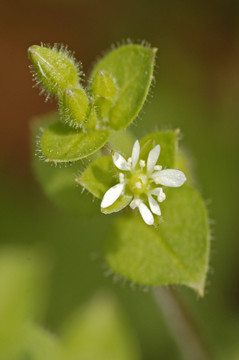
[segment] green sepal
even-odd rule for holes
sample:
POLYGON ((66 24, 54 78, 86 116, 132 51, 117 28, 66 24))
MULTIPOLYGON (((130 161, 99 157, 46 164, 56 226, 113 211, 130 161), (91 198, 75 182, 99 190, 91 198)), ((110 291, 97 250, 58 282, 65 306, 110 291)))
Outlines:
POLYGON ((80 159, 85 158, 93 154, 105 145, 110 135, 109 131, 105 130, 94 131, 86 133, 79 130, 76 130, 63 123, 59 121, 56 121, 49 126, 43 133, 41 139, 41 147, 42 153, 45 157, 45 161, 58 163, 63 162, 71 162, 76 161, 80 159))
POLYGON ((136 283, 154 286, 174 284, 182 284, 192 288, 201 296, 203 296, 209 259, 209 226, 207 210, 203 201, 197 191, 190 187, 184 186, 181 188, 168 190, 167 199, 161 205, 163 220, 157 228, 146 225, 140 217, 135 214, 123 216, 115 221, 105 241, 105 257, 106 261, 112 270, 118 274, 136 283))
POLYGON ((100 70, 102 71, 97 72, 93 80, 92 81, 92 95, 94 96, 95 100, 96 108, 100 118, 103 119, 107 120, 107 117, 112 106, 116 99, 118 91, 118 88, 115 80, 108 72, 104 71, 100 70))
POLYGON ((153 72, 156 49, 151 48, 138 45, 124 45, 110 52, 98 62, 92 72, 91 77, 93 79, 99 71, 106 71, 115 79, 119 90, 117 98, 114 105, 110 111, 108 121, 109 119, 109 126, 115 130, 119 130, 128 126, 138 115, 146 99, 153 76, 153 72))
POLYGON ((174 168, 177 154, 178 144, 178 138, 179 130, 173 131, 160 131, 149 134, 140 139, 140 144, 141 148, 140 159, 147 160, 147 156, 154 146, 159 145, 161 148, 159 158, 157 163, 165 168, 174 168))
POLYGON ((113 163, 112 157, 108 156, 104 156, 96 159, 92 162, 90 164, 87 169, 75 180, 80 184, 97 198, 102 199, 107 190, 118 182, 117 172, 113 163))
POLYGON ((67 50, 62 47, 55 46, 51 48, 44 46, 33 45, 28 49, 28 53, 29 57, 33 64, 34 72, 34 77, 36 81, 42 84, 46 92, 50 95, 57 95, 61 94, 64 90, 70 87, 76 87, 78 83, 79 79, 79 66, 76 62, 72 55, 67 50))
POLYGON ((105 214, 109 214, 121 211, 122 210, 127 206, 129 205, 133 198, 134 197, 129 195, 123 194, 110 206, 106 208, 101 208, 101 212, 105 214))
POLYGON ((61 120, 65 123, 72 127, 77 128, 81 127, 85 121, 88 115, 89 109, 89 103, 88 98, 85 92, 82 88, 72 88, 70 89, 66 89, 63 93, 59 100, 59 107, 61 120))

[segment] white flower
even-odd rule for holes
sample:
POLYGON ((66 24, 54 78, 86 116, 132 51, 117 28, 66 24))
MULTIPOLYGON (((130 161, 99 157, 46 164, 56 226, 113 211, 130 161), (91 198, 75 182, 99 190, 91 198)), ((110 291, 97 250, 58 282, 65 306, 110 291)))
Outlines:
POLYGON ((161 185, 171 187, 181 187, 187 179, 182 171, 174 169, 166 169, 162 170, 162 166, 157 164, 160 153, 160 145, 156 145, 148 154, 147 163, 143 160, 139 160, 140 152, 140 145, 137 139, 133 147, 131 157, 126 160, 123 156, 116 152, 113 155, 113 160, 114 164, 119 170, 124 171, 119 173, 119 183, 110 188, 105 194, 101 203, 101 208, 104 209, 114 204, 121 195, 127 195, 130 205, 133 210, 138 208, 141 215, 146 224, 150 225, 154 225, 154 215, 161 216, 161 210, 159 204, 167 198, 162 187, 158 187, 157 185, 161 185))

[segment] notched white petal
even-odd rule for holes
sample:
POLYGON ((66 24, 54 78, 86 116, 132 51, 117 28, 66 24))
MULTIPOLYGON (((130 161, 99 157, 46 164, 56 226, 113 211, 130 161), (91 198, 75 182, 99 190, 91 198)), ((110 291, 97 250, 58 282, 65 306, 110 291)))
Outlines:
POLYGON ((144 221, 147 225, 153 225, 154 221, 154 218, 151 212, 147 206, 142 202, 141 202, 138 207, 139 207, 139 210, 142 217, 144 221))
POLYGON ((158 202, 150 195, 148 195, 148 199, 150 208, 153 213, 159 216, 161 216, 161 212, 158 202))
POLYGON ((153 172, 155 166, 158 160, 160 152, 160 145, 156 145, 149 153, 147 161, 147 171, 149 174, 153 172))
POLYGON ((129 165, 123 156, 116 152, 115 152, 112 157, 114 163, 117 168, 123 171, 129 170, 130 169, 129 165))
POLYGON ((139 159, 140 151, 140 145, 138 140, 136 140, 133 147, 132 152, 132 157, 131 155, 132 161, 132 169, 136 169, 135 168, 139 159))
POLYGON ((165 169, 167 170, 162 170, 158 172, 153 173, 152 176, 151 176, 156 184, 159 184, 170 187, 179 187, 183 185, 186 180, 186 177, 182 171, 173 169, 165 169))
POLYGON ((105 193, 101 203, 101 208, 106 208, 112 205, 119 197, 122 193, 124 189, 125 185, 126 184, 117 184, 112 187, 105 193))

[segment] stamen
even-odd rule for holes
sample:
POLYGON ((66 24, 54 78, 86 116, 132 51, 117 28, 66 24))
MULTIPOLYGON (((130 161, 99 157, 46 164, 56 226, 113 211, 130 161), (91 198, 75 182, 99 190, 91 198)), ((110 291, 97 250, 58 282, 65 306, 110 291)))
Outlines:
POLYGON ((141 168, 145 167, 146 164, 144 160, 140 160, 139 164, 141 168))

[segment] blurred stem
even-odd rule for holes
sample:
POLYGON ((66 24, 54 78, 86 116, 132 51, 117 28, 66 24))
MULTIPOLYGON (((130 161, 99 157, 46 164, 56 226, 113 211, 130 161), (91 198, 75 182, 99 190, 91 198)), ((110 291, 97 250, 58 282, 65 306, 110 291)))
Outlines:
POLYGON ((181 299, 176 292, 169 288, 159 287, 154 290, 154 293, 157 303, 160 307, 167 324, 173 335, 177 344, 181 351, 184 360, 212 360, 213 357, 208 348, 205 342, 192 319, 181 299))

